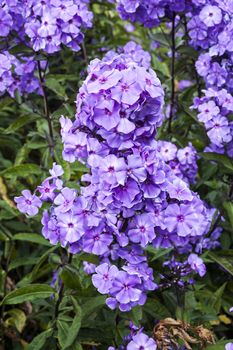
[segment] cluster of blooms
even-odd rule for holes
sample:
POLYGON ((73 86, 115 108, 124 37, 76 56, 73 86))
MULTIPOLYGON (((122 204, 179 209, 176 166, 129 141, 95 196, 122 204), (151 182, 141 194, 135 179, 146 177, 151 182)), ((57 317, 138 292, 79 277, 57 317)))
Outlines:
POLYGON ((195 183, 198 169, 197 162, 197 153, 195 149, 190 142, 184 149, 178 149, 176 145, 170 142, 166 141, 158 141, 158 150, 160 153, 162 158, 171 168, 178 177, 182 179, 189 184, 195 183))
MULTIPOLYGON (((187 30, 190 37, 190 43, 195 49, 204 50, 196 63, 196 68, 199 75, 204 79, 207 89, 211 88, 215 90, 216 96, 219 94, 227 100, 233 98, 229 95, 233 90, 233 46, 232 42, 233 30, 233 12, 232 1, 226 0, 201 0, 193 1, 182 0, 178 1, 170 0, 151 0, 146 2, 141 0, 130 1, 128 0, 116 0, 118 7, 118 11, 123 19, 127 19, 133 22, 139 22, 149 27, 157 26, 165 15, 171 21, 172 14, 176 14, 176 21, 182 21, 182 16, 186 15, 187 25, 187 30)), ((231 157, 233 148, 232 133, 232 123, 226 115, 232 110, 221 110, 213 116, 215 117, 204 122, 211 143, 206 150, 222 153, 226 151, 231 157), (226 132, 226 136, 221 135, 226 132)), ((207 103, 207 95, 203 100, 207 103)), ((209 96, 209 100, 212 101, 212 96, 209 96)))
POLYGON ((125 20, 129 20, 133 22, 139 22, 146 26, 150 28, 159 25, 162 18, 165 17, 172 18, 173 12, 177 13, 188 12, 192 10, 200 1, 194 0, 189 1, 187 0, 151 0, 147 1, 141 0, 114 0, 118 4, 117 8, 120 14, 121 18, 125 20))
MULTIPOLYGON (((64 186, 61 177, 63 172, 60 166, 55 164, 50 172, 51 176, 37 188, 38 195, 23 190, 23 196, 15 198, 20 211, 34 216, 43 202, 51 202, 50 211, 45 210, 43 214, 43 234, 53 245, 59 241, 63 246, 68 246, 70 252, 74 254, 82 251, 99 256, 99 263, 92 277, 93 283, 100 293, 109 295, 105 302, 112 309, 119 307, 121 311, 128 311, 137 304, 142 305, 146 302, 146 293, 158 287, 154 281, 153 271, 148 265, 145 249, 150 243, 156 248, 172 248, 181 253, 190 254, 197 245, 201 252, 207 234, 214 216, 214 211, 207 208, 197 194, 191 191, 188 184, 181 178, 185 175, 176 174, 164 157, 160 143, 155 141, 156 130, 161 124, 164 117, 162 112, 164 92, 154 71, 143 66, 144 61, 135 62, 133 54, 129 52, 120 54, 110 53, 102 60, 95 59, 90 64, 87 77, 79 91, 77 98, 77 113, 74 122, 67 118, 61 117, 61 132, 64 145, 63 158, 69 162, 83 161, 91 171, 82 177, 82 182, 86 184, 79 196, 76 190, 64 186)), ((204 271, 202 260, 195 254, 188 258, 189 267, 203 277, 204 271)), ((186 167, 195 156, 192 147, 188 146, 188 156, 181 153, 180 158, 186 167)), ((93 266, 85 266, 91 270, 93 266)))
POLYGON ((32 0, 27 1, 21 0, 2 0, 0 6, 0 36, 5 37, 13 32, 18 34, 16 39, 27 43, 27 38, 30 39, 29 45, 36 51, 43 50, 50 53, 60 50, 62 44, 77 52, 80 48, 79 45, 83 40, 84 35, 81 30, 91 27, 93 14, 88 9, 89 0, 40 0, 42 1, 32 0))
POLYGON ((156 350, 157 348, 156 342, 155 342, 153 338, 151 338, 145 334, 143 332, 143 328, 136 327, 131 321, 129 325, 130 331, 129 335, 125 336, 124 339, 124 343, 118 348, 116 348, 111 346, 107 349, 110 350, 142 350, 140 349, 149 350, 156 350))
POLYGON ((104 57, 103 60, 105 62, 112 60, 116 55, 116 57, 120 54, 124 54, 124 60, 130 63, 132 60, 140 66, 141 66, 147 69, 150 68, 151 64, 151 56, 147 51, 143 50, 141 46, 135 42, 133 41, 129 41, 125 46, 121 47, 118 48, 117 52, 113 50, 107 52, 104 57))
POLYGON ((39 94, 41 93, 41 89, 39 81, 34 74, 37 67, 37 63, 33 58, 23 57, 19 59, 12 55, 7 51, 3 51, 0 55, 0 94, 7 92, 13 97, 17 90, 20 94, 26 93, 30 93, 34 92, 39 94))
POLYGON ((204 123, 209 138, 211 142, 210 146, 206 150, 211 150, 218 153, 224 153, 226 150, 230 157, 233 157, 233 121, 228 120, 228 116, 233 113, 233 96, 228 93, 226 89, 217 90, 210 88, 208 90, 204 90, 204 97, 200 98, 195 98, 193 108, 196 108, 198 111, 198 120, 204 123))
POLYGON ((233 153, 233 143, 232 139, 233 129, 233 125, 228 116, 232 112, 233 104, 233 99, 231 95, 233 88, 233 55, 233 46, 231 40, 233 33, 233 12, 232 1, 216 0, 204 1, 189 22, 188 25, 189 34, 191 38, 191 44, 197 49, 205 50, 199 57, 196 63, 196 68, 199 75, 204 79, 207 89, 204 97, 199 101, 198 112, 199 110, 198 119, 204 124, 211 143, 206 150, 221 153, 227 152, 231 157, 233 153))

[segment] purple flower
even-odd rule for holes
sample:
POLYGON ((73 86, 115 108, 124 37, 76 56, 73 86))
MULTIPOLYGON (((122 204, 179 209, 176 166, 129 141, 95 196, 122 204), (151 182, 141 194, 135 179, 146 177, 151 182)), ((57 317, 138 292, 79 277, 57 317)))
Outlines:
POLYGON ((86 261, 84 261, 83 264, 83 268, 84 272, 85 272, 89 275, 93 275, 91 274, 95 273, 96 265, 88 262, 86 261))
POLYGON ((60 229, 61 235, 64 236, 65 241, 70 243, 74 243, 78 241, 83 235, 84 234, 82 226, 79 219, 79 216, 74 214, 72 211, 68 211, 70 212, 64 212, 66 213, 59 212, 58 219, 58 226, 60 229))
POLYGON ((216 6, 206 5, 201 11, 199 16, 202 21, 203 22, 204 22, 207 27, 211 27, 217 24, 221 23, 222 17, 222 13, 220 8, 216 6))
POLYGON ((30 215, 28 216, 34 216, 38 213, 39 209, 42 205, 42 203, 40 199, 34 194, 30 194, 32 193, 28 190, 23 190, 22 192, 22 196, 18 197, 15 197, 15 202, 17 203, 17 207, 20 212, 30 215))
POLYGON ((195 254, 190 254, 188 258, 188 262, 192 270, 193 270, 201 276, 199 277, 203 277, 205 275, 206 271, 206 267, 202 259, 200 258, 195 254))
POLYGON ((138 99, 140 95, 141 91, 141 90, 136 81, 136 76, 134 72, 130 69, 125 71, 122 74, 122 78, 118 86, 117 86, 113 89, 111 94, 113 99, 117 101, 119 103, 124 103, 129 105, 133 105, 138 99))
POLYGON ((42 182, 41 186, 38 186, 38 190, 41 194, 40 198, 41 198, 42 201, 46 201, 49 200, 53 201, 56 195, 55 195, 54 191, 57 187, 53 182, 51 185, 49 179, 47 179, 42 182))
POLYGON ((144 213, 145 214, 137 215, 136 218, 130 224, 130 228, 128 232, 129 237, 132 242, 139 243, 144 247, 155 238, 155 232, 154 227, 153 218, 152 214, 148 214, 144 213))
POLYGON ((118 186, 114 191, 114 195, 115 197, 121 204, 122 205, 128 208, 131 208, 134 204, 135 197, 140 193, 140 191, 137 182, 129 178, 124 186, 118 186))
POLYGON ((233 343, 232 342, 227 344, 226 343, 225 350, 233 350, 233 343))
POLYGON ((0 36, 5 37, 9 34, 10 31, 13 24, 13 21, 11 15, 4 11, 4 9, 0 8, 0 36))
POLYGON ((51 215, 51 218, 49 215, 47 210, 44 210, 41 222, 43 226, 42 230, 42 234, 45 238, 49 240, 51 244, 56 245, 61 237, 60 236, 60 229, 57 222, 56 217, 51 215))
POLYGON ((173 232, 173 231, 177 230, 177 234, 180 236, 185 236, 190 235, 194 232, 194 227, 197 227, 198 216, 197 215, 193 210, 192 206, 188 205, 182 204, 180 206, 177 204, 171 204, 166 208, 165 213, 165 217, 164 222, 169 232, 173 232))
POLYGON ((122 77, 122 73, 114 70, 109 70, 111 71, 102 72, 104 73, 99 76, 95 78, 97 79, 90 80, 88 86, 87 84, 87 89, 88 93, 97 93, 101 91, 102 90, 107 90, 117 85, 117 84, 122 77))
POLYGON ((75 200, 77 195, 75 190, 66 187, 62 189, 60 194, 58 194, 54 200, 54 205, 55 203, 58 207, 56 209, 56 213, 64 213, 70 210, 73 206, 74 200, 75 200))
POLYGON ((103 226, 101 225, 98 227, 94 228, 90 230, 86 230, 85 234, 83 238, 83 249, 85 252, 97 255, 102 255, 109 251, 109 245, 112 243, 113 239, 112 235, 105 232, 103 232, 103 226))
POLYGON ((149 338, 146 334, 142 333, 139 333, 134 336, 133 336, 132 340, 127 346, 127 350, 156 350, 157 348, 156 342, 151 338, 149 338))
POLYGON ((112 185, 120 184, 123 185, 125 184, 126 176, 126 168, 127 170, 126 164, 124 160, 124 158, 118 158, 114 155, 107 155, 104 160, 100 157, 99 171, 99 175, 103 177, 104 181, 112 185))
POLYGON ((142 292, 141 290, 137 288, 141 281, 139 277, 130 275, 123 271, 120 271, 117 275, 113 281, 113 285, 111 289, 111 294, 113 294, 118 302, 122 304, 127 304, 131 302, 135 302, 139 300, 141 296, 142 292))
POLYGON ((146 177, 147 177, 147 173, 145 168, 141 157, 136 155, 129 155, 127 158, 127 164, 128 162, 127 171, 127 175, 136 181, 140 181, 141 182, 145 181, 146 177))
POLYGON ((226 118, 222 116, 216 116, 206 123, 206 126, 208 130, 207 134, 212 142, 218 146, 220 146, 225 142, 227 143, 232 140, 231 128, 230 127, 227 118, 226 118))
POLYGON ((198 108, 198 109, 200 113, 198 114, 198 118, 200 121, 205 123, 212 119, 213 116, 217 116, 219 114, 220 110, 218 106, 216 105, 214 101, 208 101, 208 102, 201 104, 198 108))
POLYGON ((164 159, 165 162, 175 159, 177 151, 177 147, 173 144, 169 142, 163 141, 159 141, 158 146, 158 151, 160 152, 162 159, 164 159))
POLYGON ((109 264, 105 263, 102 264, 95 268, 96 275, 95 273, 92 277, 92 282, 93 284, 101 294, 108 294, 110 289, 112 288, 113 281, 115 277, 118 273, 119 272, 116 266, 112 265, 113 266, 109 266, 109 264))
POLYGON ((168 184, 167 189, 168 195, 169 193, 170 198, 174 199, 178 199, 180 201, 185 201, 183 200, 191 201, 193 198, 193 196, 191 192, 186 183, 178 178, 176 178, 173 182, 168 184))
POLYGON ((203 54, 201 54, 195 64, 195 66, 199 75, 203 77, 204 77, 209 73, 211 61, 211 56, 207 53, 203 54))
POLYGON ((58 177, 63 175, 64 173, 63 169, 62 169, 61 165, 57 165, 56 163, 53 163, 53 166, 51 170, 49 170, 50 173, 52 177, 58 177))

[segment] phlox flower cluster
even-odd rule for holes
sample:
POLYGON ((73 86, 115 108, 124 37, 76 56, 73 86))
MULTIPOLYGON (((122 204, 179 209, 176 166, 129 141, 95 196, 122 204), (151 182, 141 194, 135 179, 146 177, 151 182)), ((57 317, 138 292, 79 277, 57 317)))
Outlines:
MULTIPOLYGON (((134 59, 134 53, 123 50, 122 54, 110 52, 102 60, 94 59, 88 69, 88 75, 77 95, 77 112, 74 121, 61 117, 61 133, 64 146, 63 157, 68 162, 83 161, 90 171, 81 178, 82 185, 79 193, 74 189, 66 187, 62 180, 62 168, 55 164, 50 172, 50 176, 37 189, 36 194, 25 193, 15 199, 20 210, 32 216, 45 201, 51 203, 50 209, 44 211, 42 220, 43 228, 42 234, 53 244, 59 242, 73 254, 82 251, 99 256, 99 263, 92 277, 93 284, 100 293, 107 295, 106 303, 112 309, 119 307, 121 311, 127 311, 137 305, 145 304, 147 292, 155 290, 158 286, 155 282, 153 271, 148 265, 146 246, 151 245, 158 249, 171 247, 173 251, 189 256, 187 262, 188 268, 202 276, 204 269, 202 260, 197 254, 189 255, 198 246, 198 253, 204 249, 204 240, 207 236, 214 216, 214 210, 207 208, 197 194, 190 190, 188 181, 193 180, 193 170, 185 176, 181 170, 177 172, 171 167, 167 155, 163 150, 164 144, 155 140, 156 131, 164 119, 162 111, 164 94, 161 84, 154 71, 144 65, 145 59, 139 62, 134 59)), ((197 156, 190 145, 180 152, 175 149, 174 157, 179 159, 181 166, 187 167, 197 156)), ((86 269, 93 273, 94 266, 86 265, 86 269)))
MULTIPOLYGON (((181 30, 181 35, 188 33, 190 40, 190 45, 201 52, 200 56, 196 63, 196 68, 199 75, 204 79, 207 89, 211 89, 215 90, 216 94, 225 94, 225 98, 228 99, 233 90, 233 46, 232 42, 233 30, 233 4, 232 0, 200 0, 192 1, 182 0, 178 1, 168 0, 151 0, 146 2, 141 0, 116 0, 118 10, 122 18, 135 22, 140 22, 146 26, 151 27, 159 25, 162 18, 166 17, 168 26, 175 14, 175 24, 177 28, 178 22, 184 23, 184 17, 187 24, 186 30, 181 30)), ((211 142, 206 150, 221 153, 227 152, 231 157, 233 148, 232 135, 232 122, 228 117, 228 113, 221 110, 213 119, 206 122, 200 119, 204 124, 211 142)), ((208 98, 206 95, 204 99, 206 103, 208 98)), ((210 98, 210 105, 212 104, 211 97, 210 98)), ((180 35, 180 31, 175 34, 180 35)))
POLYGON ((176 175, 187 183, 189 184, 193 184, 196 182, 196 178, 198 169, 197 162, 197 153, 195 149, 190 142, 184 149, 178 149, 176 145, 170 142, 166 141, 158 141, 157 146, 158 144, 158 151, 160 152, 163 159, 170 166, 174 173, 176 175))
POLYGON ((223 153, 226 151, 229 156, 233 158, 233 121, 227 118, 233 113, 233 99, 232 95, 228 93, 226 89, 214 90, 216 89, 209 88, 208 90, 204 90, 204 97, 195 99, 193 108, 196 108, 198 111, 198 120, 204 124, 207 131, 207 134, 211 142, 210 146, 206 148, 206 151, 213 151, 219 153, 223 153))
POLYGON ((36 61, 32 58, 24 57, 20 57, 19 59, 12 55, 8 51, 4 51, 0 53, 0 95, 8 92, 13 98, 16 91, 17 91, 21 94, 30 93, 34 93, 41 94, 41 89, 40 84, 38 78, 35 77, 35 73, 37 66, 36 61))
POLYGON ((88 9, 89 0, 30 0, 26 1, 22 0, 1 0, 0 5, 0 36, 5 37, 11 35, 16 34, 16 42, 23 42, 31 47, 36 51, 43 50, 48 53, 52 53, 60 50, 62 44, 68 47, 77 52, 84 37, 83 30, 92 26, 92 13, 88 9))
POLYGON ((136 327, 131 321, 129 325, 130 331, 130 333, 126 336, 124 338, 123 344, 118 348, 116 348, 111 346, 107 349, 110 350, 142 350, 140 349, 149 350, 156 350, 157 346, 155 340, 144 333, 143 332, 143 328, 136 327))
POLYGON ((127 20, 134 22, 139 22, 146 26, 150 28, 159 25, 164 16, 165 17, 172 18, 174 12, 177 13, 188 12, 201 2, 198 0, 190 0, 192 1, 184 0, 150 0, 146 1, 142 0, 116 0, 117 6, 118 11, 122 19, 127 20))
POLYGON ((191 39, 191 45, 202 51, 196 63, 196 69, 198 73, 204 80, 208 90, 204 91, 205 95, 200 101, 198 117, 199 121, 203 122, 211 143, 205 150, 220 153, 227 152, 230 157, 232 157, 233 151, 233 145, 232 138, 233 132, 232 121, 228 118, 232 111, 233 72, 233 47, 231 38, 233 34, 233 1, 216 0, 214 1, 205 1, 188 23, 188 28, 191 39))

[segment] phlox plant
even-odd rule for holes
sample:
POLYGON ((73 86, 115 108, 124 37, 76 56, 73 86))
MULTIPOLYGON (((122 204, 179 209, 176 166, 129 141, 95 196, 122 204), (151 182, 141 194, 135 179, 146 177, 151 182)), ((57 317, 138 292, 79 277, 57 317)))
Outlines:
POLYGON ((0 4, 0 84, 1 102, 0 183, 0 238, 2 242, 0 286, 1 305, 0 320, 0 343, 4 350, 56 350, 148 350, 231 349, 233 255, 232 251, 233 203, 233 141, 232 50, 233 2, 216 0, 105 0, 44 0, 40 1, 2 0, 0 4))

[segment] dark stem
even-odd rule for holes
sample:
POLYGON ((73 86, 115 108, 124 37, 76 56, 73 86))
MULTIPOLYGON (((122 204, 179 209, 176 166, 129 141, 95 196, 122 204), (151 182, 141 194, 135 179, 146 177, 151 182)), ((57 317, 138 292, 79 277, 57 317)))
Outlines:
POLYGON ((53 130, 52 121, 50 114, 48 105, 48 101, 46 89, 44 78, 42 74, 42 71, 39 59, 38 62, 38 69, 40 85, 42 90, 44 103, 44 114, 46 119, 48 123, 49 131, 49 144, 50 154, 54 161, 55 158, 54 155, 54 149, 55 145, 54 136, 53 130))
POLYGON ((233 180, 232 178, 231 182, 228 197, 229 195, 229 199, 231 200, 233 196, 233 180))
POLYGON ((195 78, 197 86, 198 97, 201 98, 201 87, 200 78, 197 72, 195 65, 195 60, 191 60, 193 61, 194 69, 195 78))
POLYGON ((174 116, 175 98, 175 58, 176 52, 175 33, 175 20, 176 16, 175 12, 173 12, 172 21, 172 29, 171 33, 172 41, 172 45, 171 49, 172 51, 171 70, 171 95, 170 110, 170 114, 168 124, 168 132, 171 133, 172 129, 172 121, 174 116))
POLYGON ((88 66, 88 60, 87 53, 84 41, 81 43, 81 46, 83 55, 83 59, 84 59, 86 65, 88 66))
MULTIPOLYGON (((63 282, 62 281, 61 286, 58 294, 58 298, 55 305, 54 314, 53 320, 56 321, 59 315, 59 311, 60 305, 62 301, 64 294, 64 289, 65 287, 63 282)), ((73 255, 71 254, 69 254, 68 261, 67 263, 70 264, 72 263, 72 259, 73 255)))

